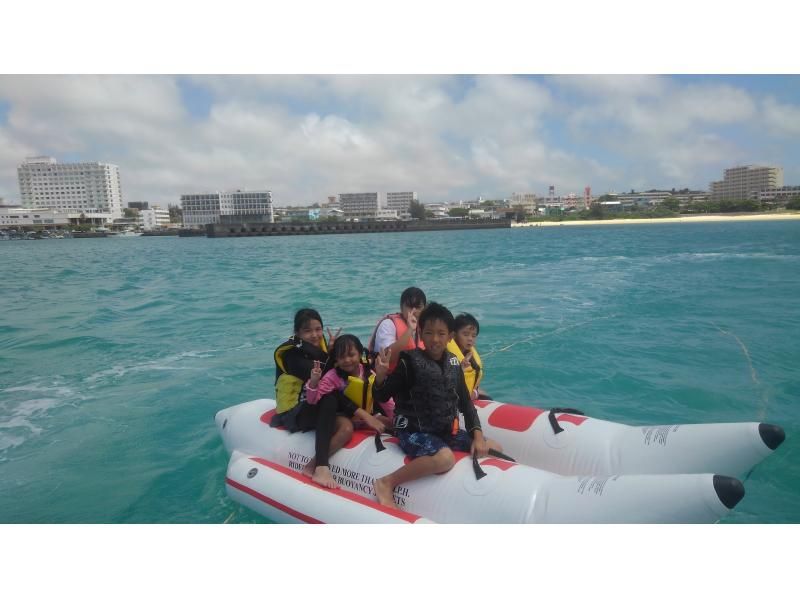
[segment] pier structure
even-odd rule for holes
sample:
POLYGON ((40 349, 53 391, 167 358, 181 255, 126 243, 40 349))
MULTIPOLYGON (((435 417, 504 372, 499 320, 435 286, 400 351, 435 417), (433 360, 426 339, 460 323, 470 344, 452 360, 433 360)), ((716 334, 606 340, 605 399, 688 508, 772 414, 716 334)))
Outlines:
POLYGON ((240 222, 214 223, 205 225, 206 236, 215 238, 230 237, 308 235, 395 232, 408 232, 487 229, 510 228, 511 220, 425 220, 423 221, 379 221, 357 222, 326 222, 292 223, 240 222))

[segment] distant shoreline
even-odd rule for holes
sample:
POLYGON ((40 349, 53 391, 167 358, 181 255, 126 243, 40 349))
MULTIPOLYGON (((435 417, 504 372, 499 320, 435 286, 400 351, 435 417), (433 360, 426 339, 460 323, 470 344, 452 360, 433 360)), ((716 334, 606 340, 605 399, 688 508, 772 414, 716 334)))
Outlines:
POLYGON ((800 220, 800 212, 792 212, 790 213, 780 213, 738 214, 734 215, 710 214, 703 215, 660 218, 620 219, 586 220, 554 221, 512 223, 512 227, 564 226, 606 225, 617 224, 645 224, 668 223, 711 222, 771 221, 800 220))

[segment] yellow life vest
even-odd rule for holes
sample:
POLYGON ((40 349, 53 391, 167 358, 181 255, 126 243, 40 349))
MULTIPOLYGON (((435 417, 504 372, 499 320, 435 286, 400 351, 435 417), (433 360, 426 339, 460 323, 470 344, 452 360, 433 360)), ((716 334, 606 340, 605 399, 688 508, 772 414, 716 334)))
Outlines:
MULTIPOLYGON (((477 372, 470 364, 464 372, 465 382, 470 393, 477 388, 483 377, 484 371, 481 359, 475 346, 471 350, 473 359, 479 368, 477 372)), ((448 351, 456 356, 460 362, 464 360, 464 355, 454 339, 449 341, 447 348, 448 351)))
MULTIPOLYGON (((284 357, 286 352, 299 347, 299 340, 294 337, 290 338, 277 347, 274 353, 274 359, 276 366, 276 381, 275 385, 276 395, 276 409, 277 413, 283 413, 290 410, 298 404, 304 385, 306 381, 299 378, 286 372, 284 357)), ((324 337, 321 342, 321 349, 327 353, 327 346, 324 337)))
POLYGON ((348 398, 358 407, 365 409, 368 413, 373 414, 373 402, 372 391, 375 375, 371 374, 369 378, 366 399, 366 406, 363 402, 363 388, 364 382, 362 378, 354 376, 348 376, 348 381, 343 393, 348 398))

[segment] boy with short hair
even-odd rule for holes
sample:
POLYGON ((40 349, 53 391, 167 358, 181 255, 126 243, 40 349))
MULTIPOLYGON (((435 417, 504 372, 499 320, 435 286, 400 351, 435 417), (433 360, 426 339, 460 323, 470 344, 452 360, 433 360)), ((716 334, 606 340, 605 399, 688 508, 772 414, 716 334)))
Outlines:
POLYGON ((414 459, 388 475, 374 480, 374 487, 379 503, 385 506, 394 506, 393 489, 398 485, 430 475, 448 471, 456 464, 453 450, 468 451, 479 456, 487 456, 489 449, 503 451, 495 441, 484 438, 475 406, 470 399, 459 360, 446 349, 454 331, 454 318, 447 308, 437 303, 431 303, 420 313, 419 322, 424 348, 401 351, 394 371, 387 377, 391 356, 391 348, 385 348, 377 355, 372 398, 381 401, 393 396, 395 400, 394 427, 401 449, 414 459), (459 428, 458 411, 464 414, 466 430, 459 428))
POLYGON ((480 328, 477 319, 472 315, 465 312, 455 317, 455 329, 454 336, 448 345, 447 349, 459 359, 464 373, 466 384, 472 400, 491 400, 490 396, 484 392, 480 385, 484 375, 483 363, 476 347, 476 342, 480 328))

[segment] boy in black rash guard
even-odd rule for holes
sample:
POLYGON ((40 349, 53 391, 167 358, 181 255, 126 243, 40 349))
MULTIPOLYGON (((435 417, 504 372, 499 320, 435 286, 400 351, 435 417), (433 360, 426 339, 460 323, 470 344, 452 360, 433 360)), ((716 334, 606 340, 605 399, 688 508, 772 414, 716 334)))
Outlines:
POLYGON ((380 352, 376 359, 376 375, 373 387, 373 400, 382 401, 394 396, 395 404, 394 425, 401 449, 415 459, 390 474, 375 480, 374 486, 378 502, 385 506, 394 506, 393 489, 398 485, 430 475, 448 471, 456 464, 453 450, 466 451, 485 457, 490 449, 503 451, 497 443, 483 437, 477 411, 470 398, 458 358, 446 350, 447 344, 453 337, 455 323, 451 311, 437 303, 431 303, 420 313, 419 324, 425 348, 401 352, 397 368, 387 378, 387 373, 391 359, 391 350, 387 348, 380 352), (464 414, 466 430, 459 428, 458 411, 464 414))

